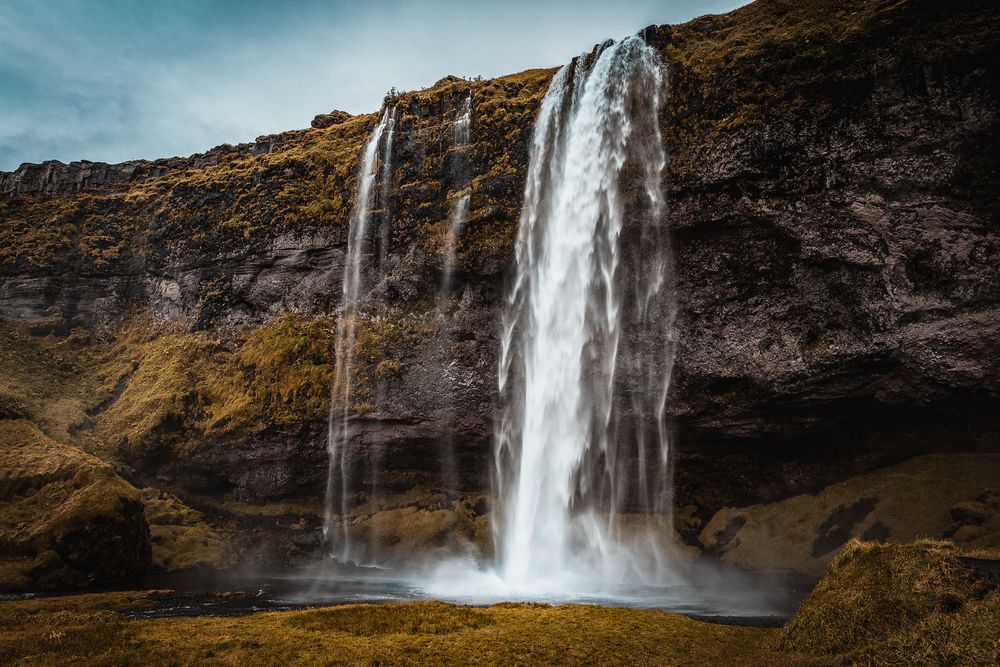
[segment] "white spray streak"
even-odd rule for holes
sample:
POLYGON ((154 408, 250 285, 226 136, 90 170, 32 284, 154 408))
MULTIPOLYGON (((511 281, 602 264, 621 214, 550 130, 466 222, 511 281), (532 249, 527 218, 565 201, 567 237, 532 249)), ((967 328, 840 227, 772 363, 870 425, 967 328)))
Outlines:
POLYGON ((349 224, 348 239, 342 284, 342 302, 339 316, 335 356, 335 367, 328 424, 327 447, 329 462, 326 490, 323 531, 324 543, 330 554, 345 562, 351 559, 349 490, 350 486, 351 454, 349 444, 349 433, 351 402, 351 369, 355 336, 356 312, 362 288, 362 264, 373 193, 379 171, 378 152, 383 136, 387 136, 384 164, 388 164, 395 121, 395 109, 385 111, 362 152, 357 192, 349 224), (339 532, 333 535, 337 527, 334 520, 335 514, 339 516, 339 532))
MULTIPOLYGON (((467 156, 457 156, 461 162, 456 175, 465 192, 454 202, 449 215, 449 227, 446 240, 442 281, 440 295, 443 300, 450 293, 455 267, 458 236, 462 234, 467 215, 471 195, 467 181, 470 177, 467 156)), ((456 150, 465 150, 471 139, 472 98, 471 91, 464 101, 461 111, 455 119, 453 127, 453 145, 456 150)))

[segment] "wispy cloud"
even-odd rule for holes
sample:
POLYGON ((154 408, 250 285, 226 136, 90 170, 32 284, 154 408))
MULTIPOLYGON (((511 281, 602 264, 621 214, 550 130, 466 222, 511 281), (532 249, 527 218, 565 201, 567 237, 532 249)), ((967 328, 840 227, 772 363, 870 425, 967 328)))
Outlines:
POLYGON ((514 0, 493 4, 450 0, 342 2, 288 2, 185 0, 150 2, 130 0, 7 1, 0 8, 0 169, 12 169, 24 161, 89 159, 108 161, 190 154, 224 142, 248 141, 259 135, 307 125, 312 116, 339 107, 355 114, 376 110, 388 88, 411 89, 427 86, 445 74, 494 76, 533 67, 557 65, 607 37, 619 37, 652 23, 680 22, 704 13, 726 11, 744 2, 729 0, 638 0, 628 3, 588 0, 514 0))

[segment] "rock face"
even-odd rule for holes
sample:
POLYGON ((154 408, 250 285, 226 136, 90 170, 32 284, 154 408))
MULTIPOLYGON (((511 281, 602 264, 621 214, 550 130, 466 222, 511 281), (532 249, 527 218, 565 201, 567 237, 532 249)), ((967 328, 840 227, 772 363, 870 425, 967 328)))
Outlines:
MULTIPOLYGON (((677 303, 677 351, 667 408, 675 455, 676 505, 692 508, 685 536, 692 541, 719 507, 772 501, 821 488, 838 479, 922 452, 999 448, 1000 238, 997 215, 1000 10, 989 3, 795 3, 761 0, 731 14, 643 30, 643 37, 663 53, 671 90, 660 120, 671 161, 664 175, 673 248, 671 299, 677 303)), ((110 342, 125 323, 140 321, 214 339, 213 355, 228 355, 256 331, 288 313, 323 324, 336 317, 359 153, 378 116, 315 120, 312 128, 166 165, 85 167, 25 166, 0 182, 0 316, 48 320, 58 333, 85 326, 110 342)), ((399 111, 394 151, 367 249, 353 434, 362 453, 356 478, 367 486, 375 476, 399 492, 426 484, 477 494, 487 489, 495 400, 499 313, 521 202, 532 122, 553 71, 536 70, 489 81, 443 80, 430 89, 387 98, 399 111), (466 187, 457 165, 472 164, 470 214, 456 254, 455 299, 438 300, 450 206, 466 187), (470 93, 473 100, 471 143, 453 147, 451 124, 470 93), (456 448, 458 464, 451 483, 439 476, 444 448, 456 448)), ((239 421, 224 413, 232 395, 179 381, 167 394, 186 397, 168 419, 120 445, 119 453, 147 476, 165 475, 182 487, 254 500, 320 496, 325 472, 325 408, 316 404, 269 428, 270 410, 299 403, 287 397, 265 405, 252 393, 239 421), (167 441, 184 431, 187 450, 167 441)), ((147 357, 136 357, 137 373, 123 375, 119 401, 140 398, 147 357)), ((257 360, 238 367, 241 378, 257 377, 257 360)), ((113 397, 102 409, 132 414, 113 397)), ((623 231, 635 242, 636 224, 623 231)))
MULTIPOLYGON (((104 192, 116 190, 149 178, 158 177, 175 170, 198 169, 236 158, 269 153, 278 145, 298 135, 297 130, 284 133, 260 136, 252 143, 218 146, 205 152, 187 157, 164 158, 152 161, 135 160, 114 164, 81 160, 67 164, 54 159, 38 164, 24 163, 14 172, 0 172, 0 196, 28 195, 43 196, 63 196, 86 192, 104 192)), ((329 127, 350 117, 346 112, 336 111, 315 117, 313 127, 329 127)))
POLYGON ((142 574, 151 563, 149 532, 139 492, 117 476, 109 465, 72 447, 56 443, 25 422, 0 421, 0 578, 0 590, 13 591, 114 583, 142 574))
POLYGON ((1000 454, 964 453, 919 456, 899 464, 832 485, 813 495, 799 495, 771 504, 720 510, 703 529, 699 538, 704 549, 741 568, 755 570, 790 570, 817 577, 821 576, 838 550, 853 537, 867 541, 906 543, 922 538, 948 539, 968 549, 1000 549, 1000 490, 992 487, 1000 487, 1000 454))
POLYGON ((327 114, 320 114, 315 116, 311 122, 311 127, 319 129, 325 128, 342 123, 352 117, 349 113, 339 110, 335 110, 327 114))

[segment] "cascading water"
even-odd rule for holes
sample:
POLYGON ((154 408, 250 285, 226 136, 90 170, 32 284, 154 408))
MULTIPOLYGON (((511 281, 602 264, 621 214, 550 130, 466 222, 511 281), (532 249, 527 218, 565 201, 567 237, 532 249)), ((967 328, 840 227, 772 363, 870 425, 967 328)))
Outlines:
MULTIPOLYGON (((449 216, 442 271, 442 277, 438 294, 438 307, 442 317, 449 308, 449 300, 452 294, 458 240, 464 228, 470 200, 471 167, 468 150, 471 137, 472 96, 471 89, 456 112, 452 127, 453 143, 449 161, 453 190, 461 193, 457 198, 453 197, 449 216)), ((454 437, 449 434, 441 438, 440 449, 442 463, 441 478, 445 488, 455 491, 462 487, 455 455, 454 437)), ((449 375, 450 366, 445 365, 443 374, 448 386, 444 396, 446 403, 442 415, 443 421, 453 428, 455 423, 455 389, 449 375)), ((447 336, 450 332, 449 323, 442 329, 447 336)), ((446 318, 446 322, 451 322, 450 318, 446 318)))
POLYGON ((445 298, 449 294, 454 270, 457 241, 462 232, 468 212, 470 197, 468 181, 470 177, 468 156, 464 153, 458 153, 468 147, 471 137, 472 92, 464 100, 462 108, 453 124, 453 139, 457 164, 454 170, 457 183, 461 185, 464 191, 453 203, 449 216, 449 228, 446 243, 443 273, 441 288, 441 297, 445 298))
POLYGON ((502 406, 496 444, 496 515, 497 574, 510 589, 533 592, 661 580, 667 569, 661 557, 660 540, 669 537, 670 521, 665 511, 670 469, 663 414, 672 354, 670 335, 673 312, 670 295, 662 293, 667 277, 667 252, 660 178, 666 161, 659 130, 659 110, 665 88, 663 65, 654 50, 635 35, 617 43, 606 43, 562 68, 552 80, 535 125, 516 253, 516 274, 505 309, 499 377, 502 406))
POLYGON ((384 131, 385 137, 383 151, 382 172, 383 176, 379 200, 384 212, 379 231, 379 267, 384 266, 388 247, 391 228, 391 219, 388 212, 390 187, 391 183, 393 147, 396 123, 399 115, 399 108, 393 105, 384 131))
MULTIPOLYGON (((357 192, 349 223, 348 239, 342 284, 342 300, 336 341, 334 378, 328 422, 327 447, 329 462, 326 490, 323 533, 325 547, 331 555, 345 562, 352 559, 352 553, 348 518, 350 514, 349 500, 351 460, 349 433, 351 402, 351 377, 352 355, 355 339, 356 311, 362 292, 364 251, 375 186, 380 171, 388 175, 397 110, 393 108, 385 111, 364 148, 361 159, 357 192), (381 171, 378 157, 380 145, 384 145, 381 171)), ((385 242, 380 246, 380 253, 384 252, 385 242)), ((387 197, 383 195, 383 206, 387 197)))
MULTIPOLYGON (((535 124, 515 255, 515 274, 504 305, 498 383, 501 405, 496 436, 493 520, 496 563, 483 569, 471 551, 408 574, 405 583, 377 576, 357 585, 380 598, 432 596, 467 602, 525 599, 610 602, 704 613, 770 614, 775 609, 766 592, 743 579, 687 566, 679 578, 668 553, 673 543, 669 455, 665 416, 673 352, 674 301, 671 293, 668 240, 661 176, 666 160, 660 133, 659 112, 666 91, 663 66, 656 52, 636 36, 617 43, 608 42, 573 60, 553 77, 535 124)), ((382 164, 388 166, 395 112, 386 111, 364 149, 349 235, 328 442, 330 464, 324 532, 329 553, 343 561, 357 560, 365 545, 351 545, 349 492, 352 456, 349 432, 351 355, 358 304, 364 294, 362 260, 372 200, 378 202, 379 146, 386 146, 382 164)), ((314 579, 310 599, 341 599, 356 594, 353 569, 346 579, 325 569, 314 579)), ((468 144, 467 105, 455 121, 455 146, 468 144)), ((442 288, 439 305, 443 308, 450 292, 442 288)))

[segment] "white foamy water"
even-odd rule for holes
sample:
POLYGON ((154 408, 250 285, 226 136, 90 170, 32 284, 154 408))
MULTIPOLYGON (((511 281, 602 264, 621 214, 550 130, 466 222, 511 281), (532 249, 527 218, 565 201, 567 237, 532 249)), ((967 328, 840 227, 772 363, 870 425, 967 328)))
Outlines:
MULTIPOLYGON (((343 561, 351 560, 353 556, 350 537, 348 495, 350 487, 351 455, 349 437, 349 422, 351 406, 351 369, 354 344, 356 308, 363 291, 362 286, 363 279, 362 264, 365 259, 369 220, 376 182, 380 172, 379 155, 380 145, 384 145, 381 172, 388 175, 396 116, 394 107, 385 111, 364 148, 361 158, 357 191, 349 224, 348 239, 342 284, 342 298, 336 343, 334 380, 328 423, 327 449, 329 460, 323 531, 324 545, 330 554, 343 561)), ((383 231, 380 253, 385 251, 385 235, 383 231)), ((383 206, 388 196, 383 195, 383 206)))
POLYGON ((659 181, 665 162, 657 118, 665 88, 663 67, 657 53, 636 36, 606 44, 564 66, 552 80, 536 121, 516 251, 516 276, 505 308, 499 380, 503 405, 496 446, 495 541, 498 550, 496 572, 485 574, 479 585, 529 596, 536 593, 603 591, 631 582, 666 582, 671 576, 663 545, 670 540, 668 446, 663 426, 663 411, 669 374, 671 310, 661 308, 653 318, 649 304, 664 301, 666 251, 659 230, 664 204, 659 181), (626 165, 644 187, 638 197, 641 219, 627 221, 621 174, 626 165), (621 237, 626 222, 652 226, 638 234, 638 255, 622 256, 621 237), (623 363, 643 385, 627 397, 622 394, 618 374, 623 363), (623 345, 624 338, 661 340, 663 345, 623 345), (657 455, 647 455, 652 440, 657 455))

